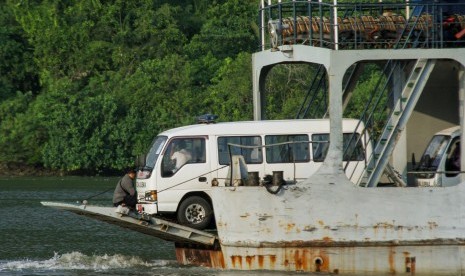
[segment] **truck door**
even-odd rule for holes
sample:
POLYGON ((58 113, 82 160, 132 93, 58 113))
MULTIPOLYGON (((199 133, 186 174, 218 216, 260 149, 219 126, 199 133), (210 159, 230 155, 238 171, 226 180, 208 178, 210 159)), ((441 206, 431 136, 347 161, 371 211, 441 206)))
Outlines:
POLYGON ((158 181, 158 205, 159 211, 164 211, 171 212, 175 211, 182 198, 186 193, 198 191, 204 191, 208 192, 211 188, 211 167, 210 162, 207 157, 206 137, 177 137, 170 140, 163 155, 158 181))
POLYGON ((460 162, 460 137, 455 137, 450 144, 446 152, 447 153, 447 157, 444 164, 445 171, 442 175, 442 186, 451 186, 456 185, 461 181, 460 173, 461 169, 460 162))

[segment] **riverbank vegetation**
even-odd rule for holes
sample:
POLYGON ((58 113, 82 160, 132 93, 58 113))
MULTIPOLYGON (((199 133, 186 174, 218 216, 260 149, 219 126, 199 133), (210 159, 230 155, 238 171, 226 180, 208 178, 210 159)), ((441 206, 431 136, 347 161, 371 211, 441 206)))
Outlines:
MULTIPOLYGON (((0 7, 0 166, 5 172, 13 168, 22 172, 26 168, 64 173, 106 174, 119 171, 132 165, 136 155, 145 151, 157 133, 178 126, 195 123, 195 116, 207 113, 219 114, 219 121, 253 120, 251 54, 258 50, 259 28, 257 24, 258 1, 224 0, 172 0, 108 1, 94 0, 68 1, 2 0, 0 7)), ((292 118, 305 93, 300 93, 314 76, 300 72, 298 66, 286 66, 273 72, 275 81, 271 88, 267 113, 270 119, 292 118)))

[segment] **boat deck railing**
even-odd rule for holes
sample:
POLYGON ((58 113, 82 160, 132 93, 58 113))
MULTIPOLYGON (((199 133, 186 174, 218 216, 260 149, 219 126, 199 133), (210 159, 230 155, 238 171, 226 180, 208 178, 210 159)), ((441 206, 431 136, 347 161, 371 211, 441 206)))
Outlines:
POLYGON ((460 48, 465 47, 465 3, 447 3, 402 1, 403 3, 394 2, 354 3, 343 3, 335 4, 337 1, 293 1, 266 1, 262 0, 259 13, 259 24, 261 29, 260 46, 261 50, 276 49, 280 46, 301 44, 338 50, 365 49, 394 49, 417 48, 460 48))

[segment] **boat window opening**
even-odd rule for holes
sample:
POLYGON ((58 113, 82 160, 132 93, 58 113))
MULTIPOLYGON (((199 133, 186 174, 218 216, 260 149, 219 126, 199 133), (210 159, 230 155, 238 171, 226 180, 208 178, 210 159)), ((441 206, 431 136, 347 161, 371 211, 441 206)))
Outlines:
POLYGON ((193 164, 202 163, 206 163, 206 155, 205 138, 194 138, 190 137, 188 138, 176 138, 171 140, 166 148, 162 161, 161 168, 161 172, 162 177, 170 177, 174 175, 179 170, 186 166, 193 164))
MULTIPOLYGON (((418 170, 423 171, 435 171, 438 167, 441 160, 445 152, 451 137, 446 135, 435 135, 432 139, 424 153, 421 158, 418 170)), ((433 177, 433 175, 430 176, 433 177)))
POLYGON ((269 145, 278 144, 270 147, 266 147, 266 163, 284 163, 305 162, 309 162, 310 160, 309 148, 308 144, 309 140, 309 135, 265 135, 265 145, 269 145), (297 142, 295 143, 286 143, 288 142, 297 142))
POLYGON ((218 157, 220 165, 230 165, 230 156, 228 148, 228 144, 232 144, 248 146, 254 146, 257 148, 246 148, 231 146, 231 155, 243 155, 244 159, 247 164, 260 164, 263 162, 262 149, 258 146, 262 146, 261 136, 225 136, 218 138, 218 157))
POLYGON ((451 145, 448 149, 446 162, 445 165, 445 172, 446 170, 445 176, 448 177, 453 177, 457 176, 460 172, 461 168, 460 163, 460 137, 456 137, 451 143, 451 145))
MULTIPOLYGON (((343 133, 343 144, 344 152, 343 161, 360 161, 364 160, 365 155, 363 146, 360 139, 358 133, 353 137, 354 133, 343 133)), ((329 134, 325 133, 326 134, 312 134, 312 146, 313 158, 314 162, 323 162, 326 156, 329 146, 329 134)))
POLYGON ((156 160, 157 160, 164 145, 168 137, 164 136, 156 136, 149 151, 146 158, 146 168, 152 170, 155 166, 156 160))

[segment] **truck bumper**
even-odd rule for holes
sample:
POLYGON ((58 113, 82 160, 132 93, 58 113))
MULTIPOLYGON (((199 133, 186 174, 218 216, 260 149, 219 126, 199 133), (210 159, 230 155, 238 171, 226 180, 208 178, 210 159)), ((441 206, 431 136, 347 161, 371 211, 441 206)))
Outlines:
POLYGON ((136 205, 136 209, 141 213, 145 213, 150 215, 157 214, 158 212, 158 210, 157 203, 139 203, 136 205))

